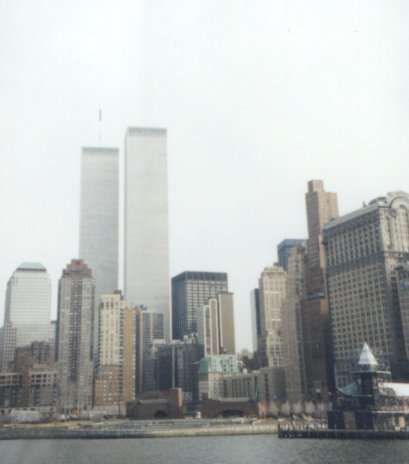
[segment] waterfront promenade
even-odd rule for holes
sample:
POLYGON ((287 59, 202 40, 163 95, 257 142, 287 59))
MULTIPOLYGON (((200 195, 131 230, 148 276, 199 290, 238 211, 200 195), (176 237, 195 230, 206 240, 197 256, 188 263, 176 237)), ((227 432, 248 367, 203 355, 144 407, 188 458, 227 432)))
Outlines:
POLYGON ((0 428, 0 440, 23 439, 96 439, 141 438, 188 437, 236 435, 277 434, 277 421, 271 420, 250 420, 246 419, 218 420, 194 419, 196 420, 132 421, 110 421, 97 423, 87 422, 79 422, 37 425, 22 425, 4 426, 0 428))

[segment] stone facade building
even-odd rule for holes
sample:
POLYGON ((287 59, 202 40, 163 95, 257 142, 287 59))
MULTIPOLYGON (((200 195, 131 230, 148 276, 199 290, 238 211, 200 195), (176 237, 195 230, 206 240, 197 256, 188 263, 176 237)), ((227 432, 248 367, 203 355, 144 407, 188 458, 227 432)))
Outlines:
POLYGON ((58 363, 60 398, 60 404, 63 408, 74 409, 80 411, 89 410, 92 405, 93 361, 94 300, 94 282, 91 271, 82 259, 73 259, 63 271, 62 276, 59 281, 56 356, 58 363))
POLYGON ((307 387, 305 363, 305 352, 303 326, 303 304, 305 300, 305 247, 299 247, 297 248, 292 248, 288 260, 288 271, 286 283, 286 297, 283 302, 282 309, 282 319, 284 366, 286 381, 286 392, 287 400, 291 403, 302 402, 306 400, 307 396, 307 387))
POLYGON ((140 309, 129 302, 124 300, 120 291, 113 294, 101 294, 99 309, 99 333, 98 354, 94 387, 94 405, 98 407, 116 405, 124 411, 126 402, 135 399, 136 375, 136 322, 140 309))
POLYGON ((261 333, 258 339, 258 355, 260 366, 265 367, 283 367, 284 363, 282 333, 282 302, 286 295, 286 273, 281 266, 277 265, 265 268, 261 275, 259 280, 260 312, 260 323, 261 333))
MULTIPOLYGON (((332 221, 324 227, 324 238, 327 260, 327 273, 333 340, 334 366, 337 387, 342 387, 351 382, 351 371, 357 360, 362 346, 365 342, 370 345, 382 369, 391 371, 393 379, 400 380, 408 378, 408 360, 405 344, 407 325, 402 319, 398 296, 396 267, 409 260, 409 195, 403 192, 393 192, 384 197, 377 198, 362 208, 332 221)), ((401 290, 402 309, 404 306, 404 296, 401 290)))
POLYGON ((305 195, 308 231, 305 275, 305 299, 303 305, 303 328, 307 391, 309 398, 314 401, 320 401, 328 398, 328 393, 334 390, 331 350, 330 329, 328 301, 326 289, 325 270, 325 256, 322 241, 323 226, 338 216, 338 205, 336 193, 326 192, 322 180, 310 180, 308 184, 308 191, 305 195))

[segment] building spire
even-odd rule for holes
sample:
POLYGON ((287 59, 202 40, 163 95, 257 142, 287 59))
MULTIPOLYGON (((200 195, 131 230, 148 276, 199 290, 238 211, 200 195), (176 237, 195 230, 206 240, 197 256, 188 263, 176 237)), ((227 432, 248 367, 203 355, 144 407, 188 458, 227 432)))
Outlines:
POLYGON ((378 366, 378 363, 373 353, 366 342, 365 342, 362 349, 358 363, 358 365, 364 368, 369 371, 375 371, 378 366))

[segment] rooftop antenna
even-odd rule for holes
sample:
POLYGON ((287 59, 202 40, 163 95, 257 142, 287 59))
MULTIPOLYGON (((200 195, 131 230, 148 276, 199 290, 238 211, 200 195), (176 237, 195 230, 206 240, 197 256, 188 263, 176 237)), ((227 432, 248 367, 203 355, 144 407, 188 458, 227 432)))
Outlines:
POLYGON ((102 142, 102 110, 100 107, 99 112, 99 135, 98 140, 100 145, 102 142))

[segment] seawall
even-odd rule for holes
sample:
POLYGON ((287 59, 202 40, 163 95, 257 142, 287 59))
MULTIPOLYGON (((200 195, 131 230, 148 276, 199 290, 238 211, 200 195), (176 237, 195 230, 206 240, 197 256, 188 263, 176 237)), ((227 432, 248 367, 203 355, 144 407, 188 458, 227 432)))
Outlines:
POLYGON ((155 429, 155 428, 136 429, 128 428, 106 428, 102 429, 82 428, 71 429, 63 428, 7 428, 0 429, 0 440, 33 439, 116 439, 139 438, 156 438, 185 437, 250 435, 265 434, 277 434, 277 423, 271 423, 269 424, 241 424, 224 426, 212 425, 203 425, 199 427, 180 428, 176 427, 155 429))

